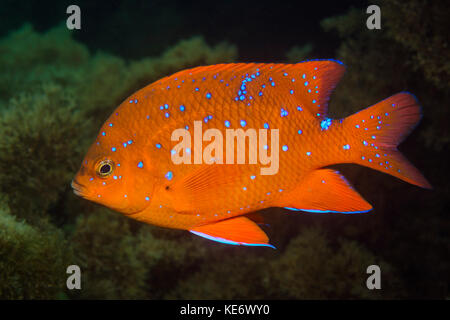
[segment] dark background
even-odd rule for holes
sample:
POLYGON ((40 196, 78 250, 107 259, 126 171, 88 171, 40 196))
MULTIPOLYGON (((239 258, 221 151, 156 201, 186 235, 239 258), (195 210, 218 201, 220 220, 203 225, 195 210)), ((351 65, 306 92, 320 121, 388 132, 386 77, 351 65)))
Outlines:
POLYGON ((368 30, 365 25, 367 1, 22 1, 2 0, 0 4, 0 298, 9 299, 379 299, 449 299, 449 194, 448 174, 450 131, 448 124, 450 99, 449 7, 447 1, 397 0, 376 1, 382 11, 382 30, 368 30), (331 98, 329 112, 332 117, 345 117, 402 90, 414 92, 423 108, 423 120, 399 148, 433 185, 433 190, 424 190, 379 172, 349 164, 334 165, 375 209, 368 214, 354 215, 294 213, 278 208, 264 209, 265 229, 278 250, 229 246, 213 243, 179 230, 170 230, 144 225, 74 196, 70 187, 70 182, 99 127, 120 102, 139 88, 175 71, 202 64, 223 62, 211 54, 224 41, 238 49, 236 54, 223 53, 227 61, 296 62, 306 59, 329 58, 339 59, 347 65, 347 72, 331 98), (71 4, 80 5, 83 29, 66 34, 46 35, 67 19, 66 8, 71 4), (65 289, 65 267, 76 263, 83 271, 83 290, 74 292, 65 289), (368 291, 365 285, 366 266, 377 263, 382 268, 382 290, 368 291), (207 44, 199 49, 188 43, 175 59, 170 53, 183 40, 202 35, 207 44), (21 28, 26 23, 32 24, 33 30, 21 28), (296 54, 288 54, 294 46, 299 48, 296 54), (205 58, 199 50, 208 51, 205 58))
POLYGON ((300 43, 314 42, 317 46, 315 53, 318 58, 332 56, 339 43, 335 36, 324 31, 320 26, 320 21, 324 18, 343 13, 351 6, 361 5, 364 1, 280 1, 275 4, 273 1, 238 1, 234 0, 218 2, 201 0, 195 1, 134 0, 92 1, 41 1, 37 0, 23 1, 4 1, 0 15, 0 35, 4 35, 10 30, 20 27, 24 21, 31 22, 38 31, 43 31, 66 19, 66 7, 76 3, 82 10, 82 29, 75 34, 75 38, 85 43, 93 50, 104 50, 128 58, 140 58, 150 55, 157 55, 180 40, 195 35, 203 35, 208 42, 213 44, 224 40, 238 45, 241 61, 270 61, 283 59, 285 54, 291 47, 300 43))

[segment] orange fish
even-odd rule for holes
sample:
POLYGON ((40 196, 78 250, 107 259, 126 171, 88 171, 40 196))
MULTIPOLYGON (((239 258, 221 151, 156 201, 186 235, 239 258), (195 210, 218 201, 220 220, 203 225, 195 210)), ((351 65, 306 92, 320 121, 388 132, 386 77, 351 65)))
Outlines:
POLYGON ((267 236, 250 217, 249 213, 268 207, 279 207, 310 212, 360 213, 370 211, 373 207, 362 198, 338 172, 324 167, 339 163, 354 163, 384 172, 421 187, 432 188, 426 179, 400 153, 396 147, 421 119, 420 108, 414 96, 404 91, 344 119, 336 120, 327 118, 328 98, 346 69, 341 63, 333 60, 318 60, 294 64, 224 64, 201 67, 182 71, 151 84, 131 95, 118 107, 101 128, 96 140, 90 148, 72 184, 76 194, 116 210, 127 216, 147 223, 170 228, 184 229, 208 239, 236 245, 270 246, 267 236), (237 148, 229 149, 223 145, 222 137, 237 139, 237 148), (238 133, 242 136, 228 136, 227 129, 238 133), (174 159, 183 159, 183 163, 175 163, 174 159), (174 134, 185 131, 185 136, 174 134))

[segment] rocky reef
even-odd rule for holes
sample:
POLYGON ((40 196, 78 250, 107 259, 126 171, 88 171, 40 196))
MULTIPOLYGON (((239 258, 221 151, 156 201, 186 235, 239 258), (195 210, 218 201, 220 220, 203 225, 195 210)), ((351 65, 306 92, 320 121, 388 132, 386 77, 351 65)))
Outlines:
MULTIPOLYGON (((341 60, 349 67, 331 100, 330 116, 344 117, 404 89, 414 93, 423 105, 424 120, 400 149, 420 168, 435 187, 434 191, 425 191, 365 168, 343 165, 338 167, 375 208, 372 213, 363 215, 327 215, 288 213, 281 209, 265 209, 267 229, 278 250, 228 246, 197 238, 184 231, 162 229, 140 223, 74 196, 69 185, 83 156, 101 124, 123 99, 138 89, 166 75, 193 66, 238 61, 238 49, 228 42, 210 46, 199 36, 178 42, 159 56, 130 61, 104 52, 92 53, 62 25, 40 34, 28 24, 0 39, 0 298, 5 299, 181 299, 317 299, 448 298, 448 231, 448 199, 450 192, 445 172, 449 157, 449 86, 450 60, 447 37, 448 23, 439 10, 439 1, 433 2, 427 10, 421 10, 422 1, 382 0, 385 32, 369 32, 360 28, 364 12, 354 9, 345 14, 323 20, 322 27, 342 39, 335 58, 341 60), (367 291, 365 266, 379 264, 383 271, 383 291, 367 291), (82 269, 82 290, 66 290, 66 267, 75 264, 82 269), (412 27, 419 19, 426 28, 423 34, 414 33, 412 27)), ((314 57, 314 44, 299 44, 286 54, 290 62, 314 57)))

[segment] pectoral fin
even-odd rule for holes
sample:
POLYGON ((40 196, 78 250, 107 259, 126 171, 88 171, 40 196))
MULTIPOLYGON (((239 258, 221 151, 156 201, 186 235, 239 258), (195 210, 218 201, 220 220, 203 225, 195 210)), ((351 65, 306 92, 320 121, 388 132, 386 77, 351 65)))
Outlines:
POLYGON ((215 223, 199 226, 188 231, 205 238, 211 240, 227 244, 253 246, 267 246, 275 249, 275 247, 268 243, 268 237, 256 224, 247 218, 243 216, 220 221, 215 223))
POLYGON ((197 212, 209 212, 213 213, 218 208, 227 208, 230 204, 230 195, 233 195, 236 191, 241 189, 244 184, 244 180, 248 177, 244 172, 245 168, 241 165, 233 164, 222 165, 218 164, 200 166, 181 179, 174 183, 171 187, 171 193, 175 196, 171 200, 174 209, 178 212, 188 214, 194 214, 197 212))
POLYGON ((277 205, 287 209, 296 211, 319 212, 356 213, 366 212, 371 210, 372 206, 366 201, 354 190, 343 176, 336 171, 328 169, 320 169, 314 171, 307 176, 297 188, 287 194, 278 201, 277 205))

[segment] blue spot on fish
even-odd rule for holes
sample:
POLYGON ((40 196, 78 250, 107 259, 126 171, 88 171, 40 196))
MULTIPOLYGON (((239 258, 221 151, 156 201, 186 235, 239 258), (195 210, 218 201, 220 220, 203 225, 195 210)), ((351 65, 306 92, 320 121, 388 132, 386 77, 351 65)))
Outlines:
POLYGON ((326 119, 322 120, 320 126, 321 124, 321 128, 322 130, 326 130, 331 126, 332 120, 330 118, 324 118, 326 119))
POLYGON ((173 174, 172 171, 168 171, 165 175, 166 179, 171 180, 173 178, 173 174))

